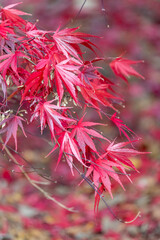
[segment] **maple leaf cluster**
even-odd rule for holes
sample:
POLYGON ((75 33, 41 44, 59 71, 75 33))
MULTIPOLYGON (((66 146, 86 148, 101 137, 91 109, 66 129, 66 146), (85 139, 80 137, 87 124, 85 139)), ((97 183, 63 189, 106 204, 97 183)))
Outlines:
MULTIPOLYGON (((111 183, 111 179, 115 180, 123 187, 119 176, 120 172, 130 179, 126 171, 130 168, 136 170, 130 158, 138 154, 143 154, 133 149, 131 136, 135 133, 127 127, 122 121, 116 117, 117 108, 113 104, 122 101, 114 89, 115 84, 99 71, 99 67, 95 66, 97 61, 103 61, 104 59, 96 57, 89 61, 84 61, 84 53, 80 46, 87 48, 94 53, 96 47, 91 41, 95 36, 89 34, 78 32, 78 27, 61 29, 59 28, 55 31, 46 31, 38 29, 35 22, 35 24, 23 19, 21 15, 31 15, 13 8, 20 3, 16 3, 5 7, 1 7, 0 12, 0 63, 1 109, 0 133, 4 139, 3 148, 8 145, 10 139, 13 136, 15 143, 15 148, 17 151, 17 136, 18 126, 26 137, 25 126, 30 124, 34 121, 40 125, 41 135, 46 127, 50 130, 51 138, 55 144, 49 155, 58 148, 59 150, 59 156, 57 160, 57 167, 63 156, 69 166, 73 175, 76 164, 81 164, 83 168, 83 173, 84 179, 90 179, 93 183, 95 191, 95 207, 99 202, 100 197, 103 191, 107 190, 112 198, 111 183), (83 108, 87 113, 87 108, 92 108, 105 121, 110 121, 115 124, 119 131, 127 140, 115 144, 115 140, 111 141, 93 128, 95 126, 104 124, 88 121, 84 121, 85 113, 80 119, 73 113, 72 108, 67 106, 69 102, 73 102, 76 106, 76 112, 83 108), (18 104, 18 109, 13 108, 13 98, 18 104), (109 108, 113 113, 111 117, 107 113, 109 108), (126 145, 131 145, 127 149, 126 145)), ((126 81, 132 75, 143 78, 143 76, 136 72, 130 65, 140 62, 125 59, 120 56, 111 62, 110 66, 116 75, 126 81)))

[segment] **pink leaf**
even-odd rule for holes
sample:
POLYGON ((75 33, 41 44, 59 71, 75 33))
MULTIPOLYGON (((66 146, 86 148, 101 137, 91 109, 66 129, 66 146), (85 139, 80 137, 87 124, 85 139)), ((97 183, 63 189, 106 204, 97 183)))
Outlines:
POLYGON ((115 74, 116 75, 120 77, 126 81, 127 82, 128 82, 127 77, 130 77, 131 75, 135 76, 140 77, 143 79, 144 79, 144 77, 133 69, 131 66, 131 65, 136 64, 144 61, 140 60, 138 61, 134 61, 126 59, 125 59, 120 56, 120 57, 117 58, 110 63, 110 66, 113 71, 115 74))
POLYGON ((46 125, 48 125, 51 133, 51 137, 53 138, 54 136, 55 126, 65 131, 65 129, 63 125, 62 121, 67 123, 68 122, 74 122, 74 120, 66 117, 56 111, 57 110, 65 110, 69 108, 63 107, 59 107, 53 104, 50 104, 54 101, 52 100, 53 101, 39 102, 35 108, 35 110, 32 116, 30 121, 32 121, 39 116, 40 117, 41 133, 43 133, 43 131, 46 125))
POLYGON ((6 132, 6 138, 5 143, 3 149, 8 142, 11 137, 12 136, 13 136, 15 143, 15 148, 17 152, 17 135, 18 125, 22 130, 24 135, 26 138, 26 135, 22 124, 22 120, 23 122, 24 120, 22 117, 14 115, 15 116, 12 116, 3 120, 4 121, 0 122, 0 126, 3 126, 3 124, 7 124, 0 130, 0 134, 6 132))

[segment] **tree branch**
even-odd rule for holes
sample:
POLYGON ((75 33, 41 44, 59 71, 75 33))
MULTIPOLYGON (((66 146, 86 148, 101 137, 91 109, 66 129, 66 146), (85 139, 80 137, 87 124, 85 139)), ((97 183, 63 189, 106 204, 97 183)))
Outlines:
MULTIPOLYGON (((15 158, 11 153, 7 147, 5 145, 4 148, 5 151, 8 155, 13 161, 17 166, 18 164, 18 166, 20 170, 31 185, 42 193, 45 197, 58 205, 63 208, 67 210, 68 211, 73 212, 77 212, 77 210, 75 210, 71 207, 72 208, 69 208, 55 199, 55 198, 51 196, 43 189, 39 186, 37 184, 33 179, 32 181, 28 174, 24 171, 23 167, 20 166, 15 158)), ((3 146, 4 144, 4 143, 2 139, 0 138, 2 142, 3 146)))

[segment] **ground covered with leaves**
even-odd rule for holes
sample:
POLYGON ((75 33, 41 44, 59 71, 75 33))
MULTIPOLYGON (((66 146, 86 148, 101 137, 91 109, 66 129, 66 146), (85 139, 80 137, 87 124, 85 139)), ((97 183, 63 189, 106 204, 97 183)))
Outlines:
POLYGON ((134 222, 130 224, 119 223, 109 212, 101 202, 98 214, 94 216, 93 205, 94 199, 93 192, 90 187, 85 184, 80 187, 74 186, 70 186, 65 182, 70 179, 62 178, 50 186, 44 187, 49 192, 61 202, 69 207, 73 207, 76 212, 70 212, 54 204, 45 198, 27 183, 25 179, 13 179, 15 174, 11 178, 10 184, 3 180, 1 182, 0 203, 0 217, 1 239, 8 239, 44 239, 48 240, 53 239, 100 239, 154 239, 156 240, 160 238, 160 210, 160 192, 159 188, 160 174, 158 171, 158 166, 154 167, 155 162, 152 162, 152 167, 148 158, 141 161, 137 159, 137 166, 141 173, 135 179, 133 185, 126 183, 126 192, 124 192, 119 187, 115 186, 113 193, 115 199, 111 200, 109 196, 105 195, 108 204, 119 218, 127 221, 134 218, 138 211, 142 211, 140 217, 134 222), (145 163, 145 172, 141 167, 145 163))

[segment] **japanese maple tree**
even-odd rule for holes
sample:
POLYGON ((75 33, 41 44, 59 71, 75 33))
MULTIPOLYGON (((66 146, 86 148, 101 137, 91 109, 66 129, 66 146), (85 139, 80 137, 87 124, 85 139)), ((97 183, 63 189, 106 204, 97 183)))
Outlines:
MULTIPOLYGON (((59 149, 59 156, 57 160, 57 168, 63 157, 70 168, 73 175, 75 171, 79 172, 83 179, 91 185, 95 191, 95 207, 96 209, 100 199, 104 199, 102 193, 107 190, 112 198, 112 178, 124 188, 123 184, 120 179, 120 174, 125 175, 131 181, 129 174, 126 172, 131 168, 137 171, 132 161, 132 157, 143 153, 134 149, 133 145, 137 138, 133 131, 126 126, 116 115, 118 111, 117 103, 123 101, 118 93, 118 89, 115 83, 102 74, 100 68, 96 66, 96 61, 105 61, 105 58, 98 57, 98 49, 91 40, 96 36, 80 32, 79 27, 74 28, 56 29, 52 31, 44 31, 37 28, 36 24, 23 19, 22 15, 31 15, 16 9, 15 9, 20 3, 0 7, 0 63, 1 107, 0 112, 1 116, 0 129, 2 150, 9 154, 10 143, 13 136, 15 144, 15 150, 19 149, 18 145, 19 141, 17 132, 22 130, 24 136, 32 139, 25 129, 29 125, 33 122, 38 126, 42 136, 45 128, 49 129, 53 146, 49 155, 51 156, 56 149, 59 149), (117 141, 109 138, 98 132, 94 127, 99 125, 104 128, 108 128, 110 123, 114 123, 119 131, 119 139, 122 137, 127 138, 117 141), (90 107, 100 117, 100 123, 83 119, 87 117, 87 111, 90 107), (87 50, 97 54, 94 59, 84 60, 85 51, 82 51, 81 46, 87 50), (84 110, 83 116, 79 116, 80 110, 84 110), (126 148, 126 144, 131 146, 126 148)), ((130 66, 142 61, 133 61, 120 57, 112 61, 109 65, 116 75, 126 81, 129 76, 135 76, 143 78, 144 77, 130 66)), ((28 174, 19 166, 20 170, 31 183, 33 183, 28 174)), ((35 183, 32 185, 43 192, 35 183)), ((15 158, 12 159, 17 163, 15 158)), ((56 161, 54 157, 52 161, 56 161)))

